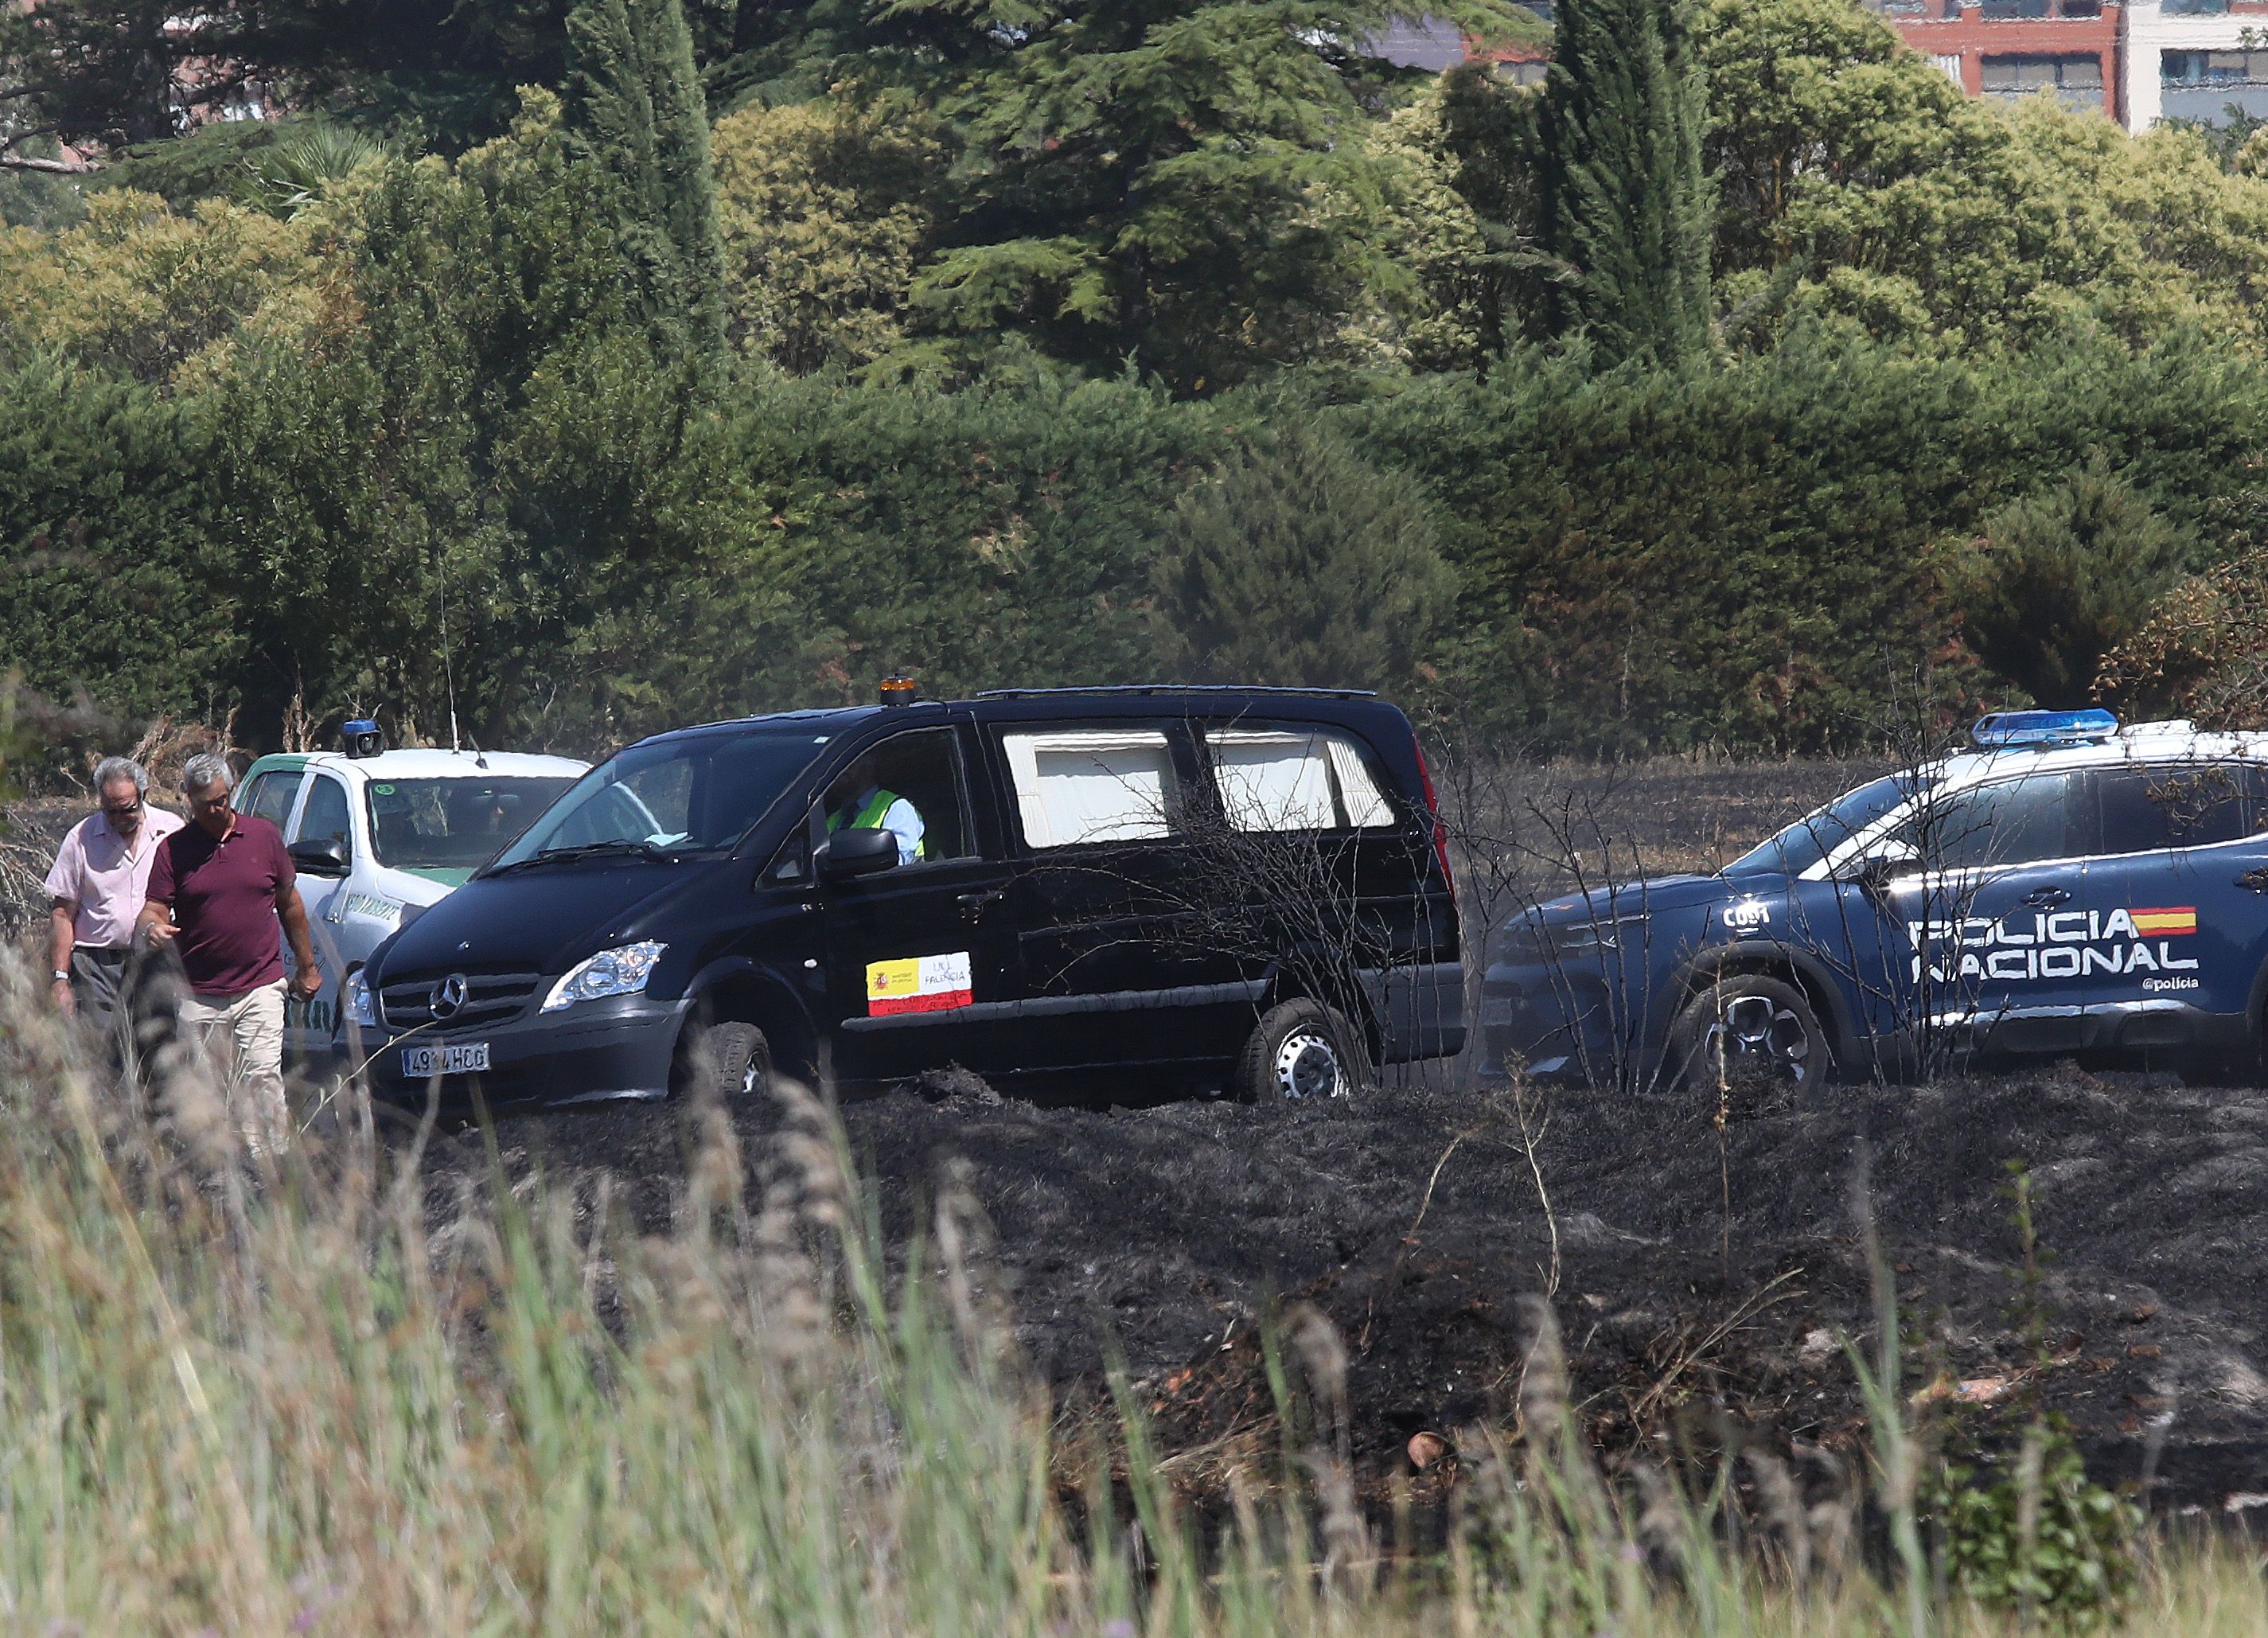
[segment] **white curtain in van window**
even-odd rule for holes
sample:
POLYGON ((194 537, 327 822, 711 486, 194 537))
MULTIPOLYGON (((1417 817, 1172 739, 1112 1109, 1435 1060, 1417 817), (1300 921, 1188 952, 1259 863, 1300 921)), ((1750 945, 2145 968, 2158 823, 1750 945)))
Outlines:
POLYGON ((1250 729, 1210 730, 1207 738, 1227 816, 1233 827, 1248 831, 1278 831, 1373 827, 1392 823, 1392 815, 1356 747, 1338 734, 1250 729))
POLYGON ((1168 834, 1167 803, 1174 779, 1167 736, 1155 730, 1097 729, 1007 734, 1002 741, 1014 785, 1024 836, 1029 846, 1042 848, 1101 841, 1163 837, 1168 834))
POLYGON ((1331 788, 1328 756, 1321 735, 1262 730, 1210 730, 1206 735, 1227 818, 1233 828, 1247 831, 1282 831, 1338 828, 1337 812, 1331 788))

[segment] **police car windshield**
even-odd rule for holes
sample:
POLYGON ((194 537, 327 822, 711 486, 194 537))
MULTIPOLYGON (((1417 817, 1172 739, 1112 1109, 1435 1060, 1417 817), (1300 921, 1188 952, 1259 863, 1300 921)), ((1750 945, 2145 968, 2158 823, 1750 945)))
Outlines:
POLYGON ((490 867, 495 871, 571 855, 638 853, 676 856, 728 851, 820 753, 826 741, 806 728, 797 731, 745 731, 659 742, 628 749, 586 775, 490 867))
POLYGON ((1915 775, 1902 772, 1880 778, 1857 788, 1793 824, 1724 867, 1726 875, 1769 874, 1795 876, 1812 867, 1852 837, 1899 806, 1921 786, 1915 775))
POLYGON ((381 865, 403 870, 468 869, 480 866, 523 830, 574 782, 571 778, 407 778, 369 783, 366 793, 373 850, 381 865))

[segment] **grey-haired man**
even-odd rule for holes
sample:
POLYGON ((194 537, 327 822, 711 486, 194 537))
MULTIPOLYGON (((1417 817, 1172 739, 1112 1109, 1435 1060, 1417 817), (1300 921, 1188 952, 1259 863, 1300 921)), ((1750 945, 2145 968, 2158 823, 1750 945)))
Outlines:
POLYGON ((122 1025, 128 963, 158 847, 184 821, 147 803, 148 774, 136 761, 114 756, 98 764, 94 781, 101 807, 66 834, 44 884, 50 897, 52 991, 58 1010, 79 1017, 114 1046, 122 1025))

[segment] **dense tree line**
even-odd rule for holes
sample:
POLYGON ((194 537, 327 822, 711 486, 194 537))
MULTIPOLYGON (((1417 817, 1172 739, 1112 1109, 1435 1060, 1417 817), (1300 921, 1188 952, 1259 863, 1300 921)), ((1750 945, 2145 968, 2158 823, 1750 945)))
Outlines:
POLYGON ((134 0, 56 0, 0 23, 0 140, 18 162, 79 144, 99 170, 0 169, 0 660, 39 691, 129 714, 241 710, 245 733, 372 708, 431 734, 449 701, 482 739, 590 746, 692 717, 865 695, 901 666, 938 690, 1170 675, 1366 683, 1555 746, 1812 748, 1866 742, 1898 710, 2085 697, 2103 666, 2135 701, 2181 610, 2244 605, 2228 577, 2258 556, 2251 496, 2268 432, 2268 188, 2242 144, 2169 129, 2137 139, 2045 101, 1975 105, 1849 0, 1565 0, 1549 83, 1395 70, 1372 44, 1395 17, 1445 13, 1483 37, 1536 33, 1517 7, 1182 0, 780 5, 735 0, 222 0, 186 19, 134 0), (260 122, 190 118, 250 85, 297 111, 260 122))

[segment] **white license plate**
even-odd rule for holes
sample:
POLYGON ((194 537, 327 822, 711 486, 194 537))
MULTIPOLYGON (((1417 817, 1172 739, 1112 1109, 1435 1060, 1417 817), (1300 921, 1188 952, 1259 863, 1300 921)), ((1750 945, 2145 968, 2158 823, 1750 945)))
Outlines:
POLYGON ((490 1044, 484 1042, 441 1045, 419 1045, 402 1049, 402 1073, 405 1077, 427 1078, 438 1075, 485 1072, 490 1068, 490 1044))

